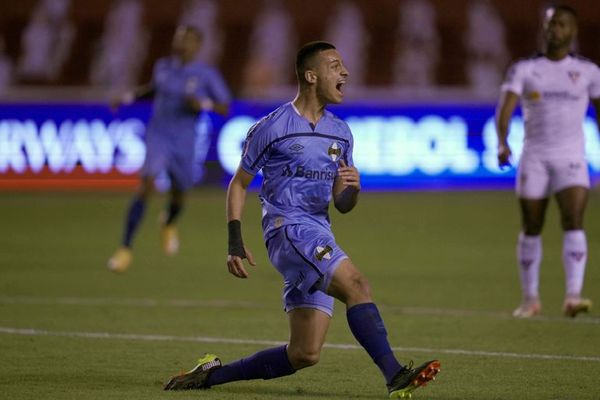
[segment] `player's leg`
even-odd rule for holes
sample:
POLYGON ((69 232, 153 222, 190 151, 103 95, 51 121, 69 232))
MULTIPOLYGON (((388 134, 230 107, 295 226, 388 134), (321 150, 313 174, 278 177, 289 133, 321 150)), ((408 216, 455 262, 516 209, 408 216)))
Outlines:
POLYGON ((545 163, 539 160, 528 157, 522 157, 517 176, 517 186, 516 191, 519 198, 521 221, 521 232, 519 233, 516 252, 522 293, 522 302, 513 312, 514 317, 527 318, 538 314, 542 308, 539 298, 539 274, 542 257, 542 243, 541 234, 544 224, 549 195, 550 175, 545 163))
POLYGON ((161 215, 161 236, 163 251, 168 255, 176 255, 179 249, 179 235, 176 226, 176 222, 184 208, 186 195, 187 191, 193 186, 193 173, 194 151, 187 149, 185 146, 177 152, 173 153, 169 160, 168 168, 168 172, 171 183, 171 187, 169 193, 169 199, 166 207, 164 211, 161 215))
POLYGON ((517 309, 514 310, 513 316, 523 318, 527 318, 535 315, 539 313, 541 309, 541 304, 539 298, 539 274, 542 257, 542 245, 541 232, 543 228, 548 201, 548 198, 540 199, 526 199, 519 199, 521 213, 522 229, 518 237, 517 250, 517 257, 522 294, 522 302, 517 309))
MULTIPOLYGON (((176 222, 182 211, 184 206, 186 192, 175 185, 171 186, 169 198, 165 211, 161 216, 161 238, 163 250, 167 255, 174 255, 178 253, 179 247, 179 235, 176 226, 176 222)), ((174 182, 173 177, 170 181, 174 182)))
POLYGON ((122 245, 131 249, 134 237, 134 236, 138 229, 145 213, 146 206, 148 201, 154 192, 154 178, 150 176, 142 177, 139 188, 128 209, 126 220, 124 233, 122 241, 122 245))
POLYGON ((318 309, 310 308, 295 308, 288 312, 290 328, 290 340, 289 344, 266 349, 244 358, 237 360, 226 365, 222 365, 219 359, 212 355, 206 355, 194 369, 184 374, 172 378, 165 386, 165 390, 206 389, 214 386, 236 381, 245 380, 262 379, 267 380, 294 374, 297 370, 314 365, 318 362, 330 321, 330 315, 318 309))
POLYGON ((206 383, 208 387, 240 380, 265 379, 271 379, 289 375, 300 369, 314 365, 318 362, 331 317, 321 310, 310 308, 298 308, 288 311, 290 329, 290 339, 289 344, 263 350, 250 356, 231 363, 215 370, 208 378, 206 383))
POLYGON ((416 368, 402 366, 397 360, 387 339, 387 332, 382 318, 377 307, 373 302, 369 285, 367 280, 354 265, 350 259, 346 258, 339 265, 334 272, 327 290, 329 294, 335 297, 346 304, 347 308, 346 312, 348 324, 354 336, 371 357, 384 376, 391 397, 403 398, 419 387, 434 379, 440 368, 440 363, 436 360, 429 361, 416 368))
POLYGON ((579 313, 588 311, 591 307, 591 301, 588 299, 582 299, 581 295, 584 279, 587 257, 587 243, 586 236, 583 226, 584 215, 589 191, 587 187, 576 186, 563 189, 556 193, 556 197, 561 215, 561 223, 563 231, 563 262, 565 274, 566 293, 563 311, 567 316, 573 317, 579 313))
POLYGON ((321 310, 312 308, 297 308, 289 311, 288 316, 290 328, 290 340, 287 348, 287 352, 290 363, 295 370, 297 370, 315 365, 320 360, 320 353, 326 337, 330 322, 331 316, 321 310))
POLYGON ((139 187, 127 210, 123 235, 121 245, 114 254, 108 261, 108 268, 113 271, 118 272, 123 272, 128 268, 132 260, 132 248, 133 240, 143 218, 148 200, 154 191, 154 178, 150 176, 146 176, 141 179, 139 187))

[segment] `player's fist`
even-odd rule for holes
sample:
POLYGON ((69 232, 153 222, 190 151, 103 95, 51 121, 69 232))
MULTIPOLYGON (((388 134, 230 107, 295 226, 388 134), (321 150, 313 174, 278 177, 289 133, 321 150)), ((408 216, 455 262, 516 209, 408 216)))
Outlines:
POLYGON ((512 154, 511 150, 508 144, 504 143, 500 143, 498 146, 498 163, 499 167, 503 167, 512 165, 511 164, 510 159, 512 154))
POLYGON ((358 192, 361 188, 360 181, 360 175, 356 167, 352 166, 348 166, 344 160, 340 159, 338 171, 338 176, 342 179, 342 183, 347 186, 354 187, 358 192))
POLYGON ((121 93, 112 97, 109 102, 110 107, 112 112, 116 112, 121 105, 128 105, 133 103, 135 99, 135 95, 133 91, 126 91, 128 92, 121 93))

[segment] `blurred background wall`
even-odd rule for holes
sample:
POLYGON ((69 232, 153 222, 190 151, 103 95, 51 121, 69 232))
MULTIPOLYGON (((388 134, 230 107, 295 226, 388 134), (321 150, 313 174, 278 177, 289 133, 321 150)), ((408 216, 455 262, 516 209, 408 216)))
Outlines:
MULTIPOLYGON (((168 54, 171 37, 177 24, 183 22, 196 25, 204 30, 207 38, 203 59, 221 69, 237 97, 250 98, 286 98, 294 89, 293 56, 299 45, 310 40, 327 39, 337 43, 348 62, 353 78, 348 89, 350 98, 419 98, 462 97, 493 100, 504 71, 511 60, 534 54, 539 47, 539 24, 542 11, 550 2, 540 0, 170 0, 22 0, 0 2, 0 89, 5 99, 26 96, 31 88, 54 89, 35 91, 36 95, 95 96, 99 91, 148 81, 155 58, 168 54)), ((580 22, 578 51, 596 62, 600 61, 600 10, 594 0, 572 0, 567 2, 578 10, 580 22)))
MULTIPOLYGON (((513 60, 533 55, 541 49, 540 20, 550 2, 543 0, 107 0, 22 0, 0 2, 0 189, 133 188, 145 156, 144 131, 151 112, 151 103, 141 102, 113 113, 108 106, 110 96, 149 80, 155 59, 168 55, 175 27, 182 23, 195 25, 204 31, 205 43, 200 59, 221 69, 235 96, 231 114, 225 119, 203 114, 197 125, 197 182, 225 185, 236 167, 247 130, 255 121, 295 95, 294 56, 301 43, 324 38, 337 44, 351 73, 344 105, 335 107, 335 112, 349 124, 355 137, 355 161, 362 174, 364 188, 399 190, 405 189, 506 188, 513 187, 515 168, 501 170, 497 167, 494 109, 505 70, 513 60)), ((592 0, 566 1, 578 11, 580 32, 575 51, 600 63, 600 7, 592 0)), ((588 160, 593 179, 600 182, 600 140, 594 114, 590 108, 584 124, 588 160)), ((511 127, 511 144, 516 166, 523 139, 522 119, 517 111, 511 127)))

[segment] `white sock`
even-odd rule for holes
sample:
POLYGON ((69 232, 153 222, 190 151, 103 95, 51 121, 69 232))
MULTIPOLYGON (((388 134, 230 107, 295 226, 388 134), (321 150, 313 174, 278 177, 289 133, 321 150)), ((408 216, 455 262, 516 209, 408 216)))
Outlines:
POLYGON ((567 297, 579 298, 581 293, 584 277, 587 258, 587 244, 585 232, 581 230, 564 231, 563 240, 563 262, 565 274, 566 290, 567 297))
POLYGON ((542 258, 542 243, 541 236, 527 236, 522 231, 519 235, 517 249, 517 256, 519 267, 522 292, 525 300, 538 299, 539 295, 538 293, 539 275, 540 266, 542 258))

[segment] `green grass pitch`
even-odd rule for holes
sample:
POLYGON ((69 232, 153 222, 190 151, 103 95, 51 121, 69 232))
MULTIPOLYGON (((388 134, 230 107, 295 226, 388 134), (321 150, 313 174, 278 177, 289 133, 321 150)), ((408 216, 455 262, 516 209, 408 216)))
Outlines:
MULTIPOLYGON (((105 269, 106 261, 118 243, 129 194, 117 193, 62 194, 0 193, 0 398, 13 399, 382 399, 387 397, 383 379, 365 352, 358 348, 346 324, 343 306, 338 302, 320 364, 279 380, 238 382, 199 392, 162 392, 162 384, 173 374, 193 367, 197 358, 205 352, 216 353, 225 363, 264 348, 266 343, 287 341, 287 320, 280 303, 281 279, 268 262, 260 231, 260 211, 255 192, 249 195, 243 226, 245 240, 259 262, 246 281, 229 276, 226 267, 226 227, 224 219, 224 190, 205 189, 194 192, 180 222, 182 243, 180 255, 169 259, 160 250, 157 218, 165 198, 158 196, 152 201, 136 241, 133 268, 119 276, 105 269)), ((441 359, 442 371, 435 382, 414 393, 414 399, 600 399, 600 319, 596 311, 571 321, 561 316, 564 281, 561 259, 561 235, 555 202, 551 205, 544 233, 544 256, 541 275, 542 316, 531 320, 514 320, 509 315, 520 299, 514 251, 519 222, 516 200, 511 192, 421 193, 364 193, 356 210, 344 216, 332 212, 333 228, 338 241, 368 278, 387 325, 389 338, 401 362, 441 359)), ((592 193, 585 221, 590 251, 584 294, 600 304, 600 193, 592 193)))

